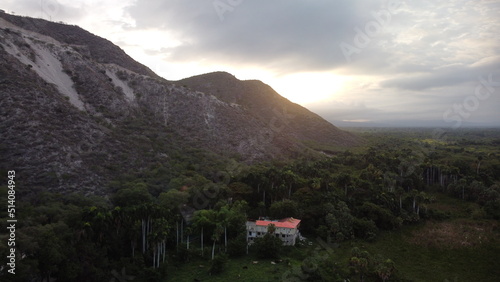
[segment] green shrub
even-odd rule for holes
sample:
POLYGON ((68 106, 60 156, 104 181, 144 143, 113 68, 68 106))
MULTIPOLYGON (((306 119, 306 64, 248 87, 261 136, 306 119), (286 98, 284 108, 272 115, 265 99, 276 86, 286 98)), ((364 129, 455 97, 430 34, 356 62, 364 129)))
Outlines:
POLYGON ((359 209, 361 216, 369 219, 373 221, 380 229, 389 230, 395 229, 401 227, 401 222, 387 209, 377 205, 369 202, 365 202, 359 209))
POLYGON ((241 256, 246 254, 246 249, 247 245, 245 233, 241 233, 238 237, 228 242, 228 249, 227 249, 229 256, 234 257, 236 257, 241 256))
POLYGON ((428 209, 427 211, 423 210, 422 212, 421 210, 421 217, 425 219, 431 219, 441 221, 451 218, 451 214, 449 212, 445 212, 440 210, 434 209, 428 209))
POLYGON ((355 237, 364 239, 369 241, 373 241, 375 239, 378 232, 378 229, 374 221, 365 219, 354 218, 353 223, 353 229, 355 237))
POLYGON ((280 252, 282 248, 282 241, 273 234, 269 233, 265 233, 264 237, 258 238, 256 239, 254 244, 257 251, 257 255, 261 258, 279 258, 280 252))
POLYGON ((497 201, 490 201, 485 204, 484 209, 488 216, 489 216, 494 219, 499 220, 500 220, 500 201, 496 200, 497 201))
POLYGON ((211 274, 219 274, 223 272, 225 268, 228 258, 226 254, 220 254, 216 256, 215 256, 210 265, 209 272, 211 274))

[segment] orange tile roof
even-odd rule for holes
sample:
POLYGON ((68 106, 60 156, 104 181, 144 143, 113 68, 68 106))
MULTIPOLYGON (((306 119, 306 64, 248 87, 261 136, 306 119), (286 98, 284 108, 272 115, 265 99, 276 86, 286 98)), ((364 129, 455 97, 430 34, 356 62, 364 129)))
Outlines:
POLYGON ((277 221, 257 220, 256 223, 257 226, 268 226, 269 224, 273 224, 277 227, 288 228, 292 228, 292 229, 297 227, 301 220, 291 217, 289 218, 285 218, 278 221, 277 221))

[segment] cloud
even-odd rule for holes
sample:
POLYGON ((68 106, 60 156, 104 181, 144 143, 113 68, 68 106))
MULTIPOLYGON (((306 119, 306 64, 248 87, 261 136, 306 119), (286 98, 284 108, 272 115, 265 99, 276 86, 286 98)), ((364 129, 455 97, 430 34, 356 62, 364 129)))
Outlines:
POLYGON ((85 12, 81 9, 79 9, 80 4, 69 1, 45 0, 41 1, 25 0, 6 0, 2 5, 9 7, 8 12, 12 12, 37 18, 42 18, 55 21, 75 21, 84 16, 85 12))
POLYGON ((233 62, 250 65, 255 64, 281 72, 315 71, 329 69, 346 64, 346 60, 339 47, 340 42, 352 39, 355 23, 361 18, 369 18, 369 13, 364 10, 377 9, 380 4, 376 1, 369 2, 367 7, 365 2, 358 1, 302 1, 296 0, 264 1, 241 1, 241 4, 226 12, 222 22, 213 4, 217 1, 199 1, 195 3, 188 1, 150 1, 140 0, 127 9, 131 16, 136 19, 137 28, 141 29, 154 28, 174 30, 185 44, 165 50, 170 60, 210 59, 217 61, 233 62), (359 9, 359 5, 365 5, 365 9, 359 9))
POLYGON ((491 79, 489 75, 481 76, 484 81, 492 82, 491 95, 485 95, 487 88, 482 88, 480 95, 488 96, 484 99, 477 99, 476 90, 482 83, 479 77, 472 81, 443 88, 436 88, 424 90, 390 89, 383 88, 383 90, 369 89, 363 92, 353 92, 337 99, 309 105, 309 108, 334 124, 343 124, 338 121, 349 120, 369 120, 373 123, 382 124, 386 126, 396 125, 401 126, 405 124, 415 126, 438 126, 451 128, 454 120, 444 118, 445 113, 449 112, 446 116, 460 117, 463 124, 496 126, 500 126, 500 116, 497 109, 500 104, 500 71, 492 73, 491 79))
POLYGON ((425 90, 433 88, 440 88, 452 86, 478 81, 478 77, 481 75, 489 74, 500 70, 500 56, 496 56, 483 59, 470 65, 454 64, 447 66, 437 67, 424 73, 419 73, 412 75, 408 75, 386 80, 381 82, 380 86, 384 88, 394 88, 410 90, 425 90))
POLYGON ((136 29, 166 29, 174 33, 183 44, 162 49, 170 61, 184 61, 203 60, 243 65, 257 65, 282 73, 337 70, 352 74, 368 73, 374 70, 391 73, 413 71, 403 67, 413 65, 415 71, 425 68, 432 70, 439 66, 459 62, 472 63, 482 58, 481 53, 488 56, 499 44, 493 42, 499 22, 491 18, 499 9, 499 5, 486 1, 472 4, 466 1, 448 1, 444 3, 399 1, 402 7, 387 15, 389 1, 369 1, 353 0, 335 1, 317 0, 305 1, 299 0, 249 1, 206 0, 197 2, 178 0, 138 0, 126 10, 136 20, 136 29), (356 52, 351 54, 348 61, 341 47, 343 43, 355 48, 356 52), (355 43, 363 36, 369 40, 365 47, 355 43), (218 12, 214 3, 223 3, 227 9, 218 12), (474 37, 485 37, 482 47, 474 37), (378 25, 383 27, 375 33, 371 27, 378 25))
MULTIPOLYGON (((498 39, 500 2, 495 0, 410 1, 406 0, 209 0, 188 1, 184 0, 146 0, 102 1, 94 0, 80 1, 58 0, 59 5, 54 19, 76 24, 120 44, 133 57, 172 80, 209 71, 223 70, 232 72, 238 77, 261 79, 272 86, 277 85, 281 94, 287 96, 287 82, 292 78, 290 97, 298 92, 294 90, 302 79, 306 89, 308 83, 315 83, 314 91, 323 93, 305 94, 309 97, 332 97, 318 104, 308 103, 309 108, 332 120, 442 120, 442 113, 455 103, 461 103, 465 97, 473 93, 480 76, 498 75, 500 71, 500 43, 498 39), (311 78, 310 73, 328 81, 322 82, 311 78), (340 85, 334 85, 339 77, 347 78, 340 85), (397 8, 391 9, 390 3, 396 3, 397 8)), ((498 98, 491 97, 472 118, 480 121, 500 121, 498 98)), ((29 16, 39 16, 40 5, 28 0, 5 0, 7 10, 18 10, 29 16)))

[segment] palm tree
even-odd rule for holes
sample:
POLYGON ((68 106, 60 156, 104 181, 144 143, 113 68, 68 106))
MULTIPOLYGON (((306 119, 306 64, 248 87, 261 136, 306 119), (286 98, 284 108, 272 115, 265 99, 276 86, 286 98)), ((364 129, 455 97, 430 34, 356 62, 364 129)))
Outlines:
POLYGON ((480 168, 481 162, 483 159, 483 157, 482 156, 478 156, 477 159, 478 161, 477 166, 476 173, 479 174, 479 170, 480 168))
POLYGON ((298 179, 298 176, 293 172, 289 169, 285 171, 284 170, 281 174, 281 178, 285 181, 284 182, 288 184, 288 198, 291 198, 292 189, 292 185, 296 183, 298 179))
POLYGON ((94 206, 85 211, 83 216, 83 220, 87 223, 84 224, 89 228, 90 234, 92 234, 97 242, 104 245, 106 236, 112 228, 112 224, 113 220, 110 212, 101 208, 98 208, 94 206))
POLYGON ((135 257, 135 250, 137 246, 137 240, 141 235, 141 220, 137 215, 137 211, 136 207, 128 207, 122 209, 123 225, 129 228, 124 228, 125 236, 130 242, 132 257, 135 257))
POLYGON ((271 199, 270 203, 272 203, 274 199, 275 201, 276 195, 276 191, 275 187, 278 186, 279 186, 280 181, 279 177, 279 173, 277 169, 275 167, 271 167, 267 172, 267 178, 271 186, 270 189, 271 195, 271 199))
POLYGON ((198 229, 200 230, 201 234, 201 254, 203 257, 204 245, 204 229, 205 229, 209 228, 212 223, 210 218, 212 217, 211 215, 211 211, 207 210, 200 210, 195 213, 193 218, 194 226, 198 229))
POLYGON ((311 180, 311 184, 310 184, 312 189, 319 190, 321 187, 321 178, 317 177, 316 177, 311 180))
POLYGON ((352 180, 350 175, 345 173, 341 173, 336 177, 336 181, 338 184, 339 185, 344 187, 344 191, 346 197, 347 195, 347 189, 348 185, 350 185, 352 180))
POLYGON ((220 239, 221 234, 224 232, 222 225, 218 224, 216 224, 216 226, 212 235, 211 239, 213 240, 212 255, 212 259, 213 261, 215 255, 215 251, 216 241, 217 243, 220 239))
POLYGON ((395 192, 396 196, 397 195, 399 199, 399 207, 401 211, 402 209, 403 200, 405 197, 405 190, 403 188, 399 187, 398 187, 395 192))
MULTIPOLYGON (((160 264, 160 258, 163 257, 163 262, 165 261, 166 247, 166 239, 169 233, 170 227, 171 229, 169 222, 163 217, 157 217, 159 218, 154 218, 151 224, 154 226, 154 233, 153 231, 148 235, 151 246, 153 246, 153 268, 159 268, 160 264)), ((150 228, 153 230, 153 227, 150 228)))

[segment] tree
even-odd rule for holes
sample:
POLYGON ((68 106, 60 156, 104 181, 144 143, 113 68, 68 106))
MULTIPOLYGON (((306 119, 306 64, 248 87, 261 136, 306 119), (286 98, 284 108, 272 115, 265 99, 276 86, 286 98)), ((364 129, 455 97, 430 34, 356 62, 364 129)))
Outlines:
POLYGON ((148 203, 152 201, 152 196, 148 191, 146 185, 142 183, 142 184, 135 186, 137 187, 124 188, 115 193, 115 194, 112 198, 113 203, 117 206, 124 207, 138 205, 145 203, 148 203))
POLYGON ((400 187, 398 187, 395 192, 395 194, 398 198, 399 205, 399 209, 402 210, 403 208, 403 201, 406 194, 404 189, 400 187))
POLYGON ((276 198, 277 191, 276 187, 279 187, 280 183, 280 177, 279 172, 275 167, 271 167, 267 172, 267 179, 271 186, 270 185, 269 191, 271 195, 270 203, 272 203, 276 198))
POLYGON ((363 179, 369 181, 373 183, 381 183, 383 175, 383 172, 372 164, 369 164, 367 168, 362 171, 360 176, 362 180, 363 179))
POLYGON ((40 232, 37 240, 39 247, 36 253, 38 260, 38 265, 40 272, 43 276, 46 281, 51 281, 51 276, 57 272, 62 262, 66 259, 64 255, 63 247, 57 235, 54 231, 54 225, 46 225, 40 228, 40 232))
POLYGON ((497 200, 489 201, 485 204, 484 208, 486 213, 491 217, 494 219, 499 220, 500 220, 500 201, 498 198, 497 200))
POLYGON ((221 207, 217 214, 217 218, 218 224, 220 224, 224 231, 224 243, 225 249, 227 252, 227 227, 229 223, 229 218, 231 217, 232 211, 229 210, 228 206, 224 206, 222 207, 221 207))
POLYGON ((246 234, 245 232, 242 232, 235 238, 231 240, 228 244, 227 250, 228 254, 232 257, 236 257, 244 255, 246 252, 247 247, 246 234))
POLYGON ((328 229, 328 236, 333 235, 333 239, 338 242, 340 242, 352 238, 353 232, 353 218, 348 207, 345 202, 340 201, 334 205, 330 203, 324 204, 324 209, 326 213, 325 220, 326 225, 328 229))
POLYGON ((361 238, 369 241, 374 240, 378 232, 378 228, 373 220, 367 219, 360 219, 354 216, 353 221, 353 228, 354 236, 357 238, 361 238))
POLYGON ((262 200, 265 204, 266 200, 266 191, 269 181, 269 180, 266 175, 267 171, 266 167, 260 166, 253 166, 249 174, 244 178, 243 182, 257 189, 257 195, 259 198, 262 197, 262 200))
POLYGON ((211 238, 213 242, 212 253, 212 260, 214 260, 215 254, 215 248, 216 244, 220 239, 220 237, 224 231, 224 230, 221 224, 216 224, 216 226, 213 233, 211 238))
POLYGON ((349 185, 350 185, 352 180, 350 175, 345 173, 341 173, 335 178, 338 185, 344 188, 344 193, 346 197, 347 195, 347 189, 349 185))
POLYGON ((380 263, 375 266, 375 272, 384 282, 391 277, 391 276, 395 271, 395 265, 393 261, 389 259, 386 260, 380 263))
POLYGON ((213 258, 210 265, 209 272, 211 274, 219 274, 223 272, 228 259, 227 255, 225 254, 219 254, 213 258))
POLYGON ((281 239, 277 238, 274 233, 276 229, 274 224, 269 224, 266 234, 262 237, 255 240, 254 244, 257 251, 259 257, 264 258, 278 258, 280 251, 282 247, 282 243, 281 239))
POLYGON ((202 254, 203 256, 203 237, 205 232, 210 231, 212 232, 211 238, 213 242, 212 251, 212 260, 215 256, 215 249, 216 243, 220 241, 221 234, 226 234, 227 228, 226 216, 228 212, 227 208, 225 208, 221 211, 213 210, 202 210, 195 213, 194 218, 194 222, 197 229, 201 231, 201 236, 202 254))
POLYGON ((298 176, 289 169, 287 170, 286 170, 281 173, 281 177, 284 181, 284 182, 288 184, 288 198, 291 198, 292 190, 292 185, 293 185, 297 182, 298 178, 298 176))
POLYGON ((200 231, 201 247, 201 254, 203 257, 204 245, 204 232, 208 231, 207 229, 211 227, 212 223, 211 219, 213 218, 212 211, 208 210, 202 210, 195 212, 193 219, 194 226, 200 231))
POLYGON ((148 240, 153 250, 153 268, 160 268, 160 261, 165 262, 166 248, 166 239, 169 234, 170 230, 170 225, 166 218, 160 217, 154 219, 151 224, 152 224, 151 230, 152 230, 148 236, 148 240))
POLYGON ((187 192, 184 192, 176 190, 169 190, 168 192, 164 192, 160 194, 158 200, 159 200, 159 204, 164 207, 171 210, 177 210, 177 209, 180 205, 184 204, 188 201, 189 195, 187 192))
POLYGON ((379 228, 387 230, 394 229, 400 227, 401 222, 399 222, 395 216, 388 210, 375 204, 369 202, 365 202, 359 209, 359 217, 366 218, 372 220, 379 228))
POLYGON ((480 175, 479 174, 479 171, 481 163, 482 159, 483 161, 483 156, 478 156, 477 159, 478 160, 477 165, 476 174, 480 175))
POLYGON ((362 251, 358 248, 356 247, 351 250, 351 252, 352 256, 349 261, 349 264, 353 272, 360 275, 360 281, 364 281, 364 279, 365 275, 369 273, 369 266, 371 258, 371 255, 366 251, 362 251))
POLYGON ((271 217, 278 219, 289 217, 299 217, 298 210, 298 205, 295 201, 291 200, 282 200, 284 201, 274 202, 270 207, 270 213, 271 217))
POLYGON ((240 182, 235 182, 228 185, 229 191, 230 189, 230 194, 234 201, 235 200, 243 200, 248 198, 252 193, 252 188, 248 185, 244 183, 240 182))
POLYGON ((318 177, 317 177, 310 179, 310 184, 311 188, 315 190, 319 190, 321 187, 321 181, 322 179, 318 177))

